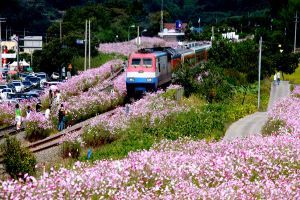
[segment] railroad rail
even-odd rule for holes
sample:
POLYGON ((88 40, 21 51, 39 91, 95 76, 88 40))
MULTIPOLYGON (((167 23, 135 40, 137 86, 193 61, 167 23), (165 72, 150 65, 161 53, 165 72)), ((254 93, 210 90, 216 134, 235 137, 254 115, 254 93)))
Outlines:
MULTIPOLYGON (((59 133, 48 137, 42 140, 37 141, 28 145, 24 147, 27 148, 33 153, 37 153, 48 149, 53 147, 58 146, 62 143, 61 138, 67 134, 78 131, 82 129, 86 126, 89 125, 90 121, 94 118, 91 118, 84 121, 74 125, 65 129, 59 133)), ((23 126, 21 130, 15 130, 15 126, 11 126, 6 128, 0 129, 0 133, 3 129, 3 134, 0 134, 0 135, 0 139, 4 137, 6 134, 13 135, 25 129, 23 126), (8 132, 7 131, 7 130, 11 130, 12 131, 8 132)), ((119 69, 118 71, 114 71, 113 75, 106 80, 111 81, 118 77, 123 71, 123 69, 119 69)), ((110 84, 100 88, 100 91, 109 91, 113 86, 114 85, 110 84)), ((4 163, 3 162, 3 155, 0 154, 0 164, 4 163)), ((107 113, 111 112, 112 115, 114 111, 115 110, 111 110, 106 112, 107 113)), ((105 113, 100 113, 103 114, 105 113)))
POLYGON ((4 138, 6 134, 7 135, 15 135, 19 133, 20 132, 21 132, 25 130, 25 127, 23 126, 18 130, 16 130, 16 126, 12 125, 13 126, 10 126, 0 129, 0 140, 4 138))

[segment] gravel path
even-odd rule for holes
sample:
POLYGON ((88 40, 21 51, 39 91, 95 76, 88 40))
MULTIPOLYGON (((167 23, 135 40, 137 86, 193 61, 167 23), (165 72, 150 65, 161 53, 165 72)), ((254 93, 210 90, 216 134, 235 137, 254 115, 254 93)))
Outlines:
MULTIPOLYGON (((257 112, 255 113, 247 116, 233 123, 227 130, 224 137, 225 140, 232 140, 238 138, 246 137, 255 134, 260 133, 263 126, 266 123, 267 119, 267 112, 257 112)), ((269 102, 268 107, 269 111, 272 107, 273 103, 280 99, 281 98, 288 96, 290 93, 290 85, 288 81, 282 81, 281 80, 280 85, 272 85, 271 89, 269 102)))

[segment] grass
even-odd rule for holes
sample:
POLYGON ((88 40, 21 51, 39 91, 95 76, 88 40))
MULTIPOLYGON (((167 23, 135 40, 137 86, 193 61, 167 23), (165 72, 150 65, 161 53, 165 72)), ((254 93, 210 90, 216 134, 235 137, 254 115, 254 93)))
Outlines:
MULTIPOLYGON (((118 159, 126 157, 129 152, 148 149, 156 142, 158 142, 163 139, 168 139, 175 140, 181 137, 188 137, 196 139, 204 139, 209 141, 222 139, 229 124, 247 115, 257 111, 257 89, 255 89, 257 84, 254 84, 245 97, 238 92, 233 98, 225 102, 208 104, 200 97, 196 95, 181 99, 181 103, 187 104, 193 108, 191 111, 172 115, 166 118, 162 124, 158 124, 154 126, 147 125, 143 119, 138 119, 134 121, 128 129, 120 131, 116 140, 108 144, 102 145, 99 147, 93 148, 92 152, 91 161, 106 159, 118 159)), ((261 98, 262 96, 262 109, 265 110, 268 103, 271 82, 265 79, 262 83, 261 98)), ((79 160, 82 161, 86 161, 88 148, 84 148, 79 160)))
MULTIPOLYGON (((123 59, 127 58, 121 55, 115 54, 107 54, 99 53, 97 56, 93 57, 91 57, 91 68, 95 68, 100 66, 109 61, 115 59, 121 59, 125 60, 123 59)), ((80 71, 84 70, 84 57, 77 57, 73 59, 72 62, 74 66, 77 66, 77 70, 80 71)))
POLYGON ((284 74, 283 76, 284 80, 290 81, 291 84, 300 84, 300 64, 298 64, 298 68, 296 69, 294 73, 289 75, 290 74, 284 74))

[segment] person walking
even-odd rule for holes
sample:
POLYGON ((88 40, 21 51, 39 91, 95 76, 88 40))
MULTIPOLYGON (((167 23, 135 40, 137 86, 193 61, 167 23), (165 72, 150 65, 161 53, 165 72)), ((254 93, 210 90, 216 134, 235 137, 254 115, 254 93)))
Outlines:
POLYGON ((45 117, 48 121, 50 117, 50 114, 51 106, 50 106, 46 109, 45 113, 45 117))
POLYGON ((15 109, 15 113, 16 127, 17 130, 20 130, 21 126, 21 119, 22 121, 21 116, 21 112, 19 104, 16 104, 15 109))
POLYGON ((279 86, 280 82, 280 72, 277 72, 276 77, 277 75, 277 83, 279 86))
POLYGON ((58 124, 59 122, 58 126, 58 130, 61 131, 64 129, 65 115, 66 114, 63 104, 61 104, 58 114, 58 124))
POLYGON ((40 112, 42 107, 41 102, 39 99, 36 105, 36 112, 40 112))
POLYGON ((53 92, 50 88, 49 93, 49 105, 52 105, 53 97, 53 92))
POLYGON ((273 85, 276 86, 277 82, 277 76, 276 71, 274 75, 274 80, 273 85))
POLYGON ((57 90, 55 99, 55 103, 58 105, 60 101, 61 97, 61 95, 60 90, 57 90))
POLYGON ((26 119, 28 120, 30 117, 32 110, 30 106, 28 104, 26 112, 26 119))

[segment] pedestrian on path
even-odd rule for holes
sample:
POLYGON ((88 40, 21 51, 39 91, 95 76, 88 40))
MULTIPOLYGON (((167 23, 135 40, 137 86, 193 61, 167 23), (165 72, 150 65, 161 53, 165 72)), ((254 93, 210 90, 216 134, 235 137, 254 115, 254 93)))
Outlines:
POLYGON ((30 106, 28 104, 26 112, 26 119, 28 120, 30 117, 32 110, 30 106))
POLYGON ((52 105, 53 97, 53 92, 50 88, 49 93, 49 105, 52 105))
POLYGON ((280 80, 280 72, 277 72, 276 76, 277 78, 277 83, 279 86, 280 80))
POLYGON ((274 80, 273 85, 276 86, 277 80, 277 74, 275 72, 274 76, 274 80))
POLYGON ((58 114, 58 130, 61 131, 64 129, 65 118, 66 112, 64 108, 63 104, 61 104, 58 114))
POLYGON ((21 126, 21 119, 22 121, 21 116, 21 111, 19 105, 20 104, 16 104, 15 109, 15 113, 16 127, 17 130, 20 130, 21 126))
POLYGON ((50 118, 50 114, 51 106, 50 106, 46 109, 45 114, 45 118, 48 120, 50 118))

